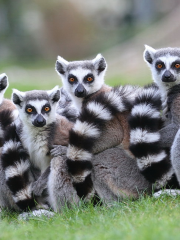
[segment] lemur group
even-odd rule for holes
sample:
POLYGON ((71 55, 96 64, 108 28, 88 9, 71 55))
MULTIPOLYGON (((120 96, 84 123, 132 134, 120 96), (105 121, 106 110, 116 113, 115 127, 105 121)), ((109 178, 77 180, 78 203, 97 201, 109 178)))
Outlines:
POLYGON ((136 199, 143 195, 150 195, 163 189, 180 189, 180 52, 180 48, 169 48, 155 49, 146 45, 143 58, 150 68, 154 83, 142 87, 130 85, 111 87, 104 84, 104 78, 107 67, 105 59, 100 53, 92 60, 75 61, 69 62, 59 56, 56 62, 55 69, 60 76, 63 84, 62 89, 57 86, 50 90, 35 90, 23 92, 14 88, 11 100, 4 99, 4 94, 9 84, 7 75, 3 72, 0 76, 0 208, 23 212, 45 209, 50 211, 61 212, 64 206, 78 205, 80 201, 108 204, 112 202, 124 199, 136 199))

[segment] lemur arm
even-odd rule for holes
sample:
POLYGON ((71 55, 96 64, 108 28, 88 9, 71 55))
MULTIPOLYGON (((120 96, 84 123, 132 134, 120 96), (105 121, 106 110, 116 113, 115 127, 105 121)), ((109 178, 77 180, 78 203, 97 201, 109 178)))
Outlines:
POLYGON ((40 176, 36 181, 32 182, 32 189, 33 195, 37 196, 41 196, 43 192, 47 187, 47 183, 50 172, 50 167, 48 167, 44 172, 44 173, 40 175, 40 176))
POLYGON ((73 124, 73 123, 69 121, 64 117, 59 115, 57 115, 56 120, 56 126, 55 133, 52 145, 57 145, 68 146, 69 140, 69 132, 71 128, 72 130, 73 124))

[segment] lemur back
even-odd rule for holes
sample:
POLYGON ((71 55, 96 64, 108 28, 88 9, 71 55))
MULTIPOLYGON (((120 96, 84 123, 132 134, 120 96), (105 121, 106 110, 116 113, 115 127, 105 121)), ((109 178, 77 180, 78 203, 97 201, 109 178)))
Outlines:
POLYGON ((87 98, 91 95, 99 91, 104 85, 104 78, 107 67, 107 64, 104 58, 100 53, 95 58, 91 60, 77 61, 69 62, 59 56, 58 57, 55 68, 57 72, 61 77, 63 85, 63 87, 61 90, 62 97, 59 103, 59 108, 56 110, 62 115, 63 115, 72 121, 75 121, 81 109, 82 104, 83 100, 87 98))

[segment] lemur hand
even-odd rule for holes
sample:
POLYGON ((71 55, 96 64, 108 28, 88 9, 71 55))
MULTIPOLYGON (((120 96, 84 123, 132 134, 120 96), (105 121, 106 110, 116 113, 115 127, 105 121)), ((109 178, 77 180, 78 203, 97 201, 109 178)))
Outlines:
POLYGON ((54 157, 66 155, 67 151, 67 147, 66 146, 58 145, 53 145, 53 147, 50 152, 51 156, 54 157))

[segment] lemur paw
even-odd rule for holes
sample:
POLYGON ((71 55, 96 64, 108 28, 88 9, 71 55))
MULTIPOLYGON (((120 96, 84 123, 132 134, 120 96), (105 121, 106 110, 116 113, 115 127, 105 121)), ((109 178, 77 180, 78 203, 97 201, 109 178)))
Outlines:
POLYGON ((66 155, 67 151, 67 147, 65 146, 57 145, 53 145, 53 147, 50 152, 50 153, 52 157, 56 157, 66 155))

